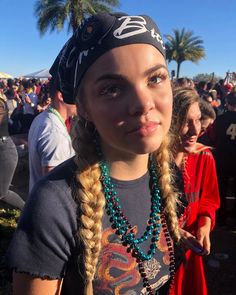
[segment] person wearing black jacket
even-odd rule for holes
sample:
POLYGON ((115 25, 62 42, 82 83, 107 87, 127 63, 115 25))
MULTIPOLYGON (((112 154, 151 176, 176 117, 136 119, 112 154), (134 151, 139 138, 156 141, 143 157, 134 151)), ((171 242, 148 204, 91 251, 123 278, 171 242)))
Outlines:
MULTIPOLYGON (((236 92, 232 92, 226 96, 226 101, 227 111, 221 115, 217 117, 211 129, 209 129, 208 134, 213 146, 215 147, 215 157, 216 161, 219 186, 221 201, 221 207, 219 211, 219 221, 223 226, 226 222, 227 216, 227 202, 226 198, 229 186, 229 182, 232 178, 234 185, 234 193, 236 196, 236 92)), ((236 203, 234 206, 233 212, 236 213, 236 203)))

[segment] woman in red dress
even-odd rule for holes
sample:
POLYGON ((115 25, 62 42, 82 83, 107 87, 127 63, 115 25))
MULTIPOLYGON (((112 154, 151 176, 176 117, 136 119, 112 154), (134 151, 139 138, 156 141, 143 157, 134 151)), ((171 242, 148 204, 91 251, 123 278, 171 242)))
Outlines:
POLYGON ((210 232, 213 228, 215 224, 215 213, 220 204, 215 164, 213 157, 209 148, 201 144, 197 143, 198 136, 201 130, 201 114, 199 106, 199 96, 195 90, 187 88, 183 88, 174 90, 174 100, 172 124, 173 142, 173 147, 175 162, 182 174, 184 182, 184 191, 188 204, 181 219, 182 237, 183 244, 186 249, 184 261, 177 270, 172 290, 170 295, 208 295, 205 277, 202 256, 210 254, 210 232))

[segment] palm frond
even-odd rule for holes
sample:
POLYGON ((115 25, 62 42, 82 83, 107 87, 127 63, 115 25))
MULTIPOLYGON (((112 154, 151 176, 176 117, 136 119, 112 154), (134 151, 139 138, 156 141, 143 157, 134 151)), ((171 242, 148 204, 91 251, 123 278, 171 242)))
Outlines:
POLYGON ((112 12, 114 8, 121 6, 119 0, 59 0, 37 0, 35 3, 34 12, 37 19, 37 25, 39 32, 43 35, 47 30, 51 31, 51 32, 55 30, 59 31, 63 29, 65 23, 68 23, 68 29, 76 29, 84 18, 98 12, 112 12))
POLYGON ((166 57, 169 62, 173 60, 174 61, 176 61, 177 65, 177 76, 179 75, 178 71, 181 63, 188 60, 196 63, 201 59, 205 57, 205 50, 203 46, 203 41, 199 36, 195 36, 193 32, 191 31, 186 31, 184 27, 183 29, 179 30, 177 29, 173 29, 173 35, 164 35, 165 39, 167 40, 165 44, 166 48, 166 57))

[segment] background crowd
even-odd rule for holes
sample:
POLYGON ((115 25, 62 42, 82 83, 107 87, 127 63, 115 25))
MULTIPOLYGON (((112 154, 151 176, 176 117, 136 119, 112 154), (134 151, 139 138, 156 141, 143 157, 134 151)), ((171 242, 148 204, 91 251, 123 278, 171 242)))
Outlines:
MULTIPOLYGON (((218 217, 217 221, 219 225, 227 225, 228 218, 234 222, 229 224, 235 226, 236 201, 230 212, 227 207, 227 196, 230 190, 234 192, 234 196, 236 196, 236 148, 235 144, 236 134, 236 87, 231 83, 226 83, 223 79, 216 83, 201 81, 197 83, 186 77, 171 81, 174 92, 183 89, 191 89, 198 94, 200 98, 199 105, 201 112, 201 131, 197 132, 198 142, 208 146, 212 152, 216 161, 217 174, 221 200, 221 207, 218 213, 218 217)), ((22 79, 8 80, 0 81, 1 92, 0 93, 1 99, 5 101, 8 109, 8 129, 10 135, 21 134, 28 134, 33 121, 39 114, 53 106, 60 114, 60 110, 55 107, 55 98, 50 90, 50 80, 46 80, 42 81, 33 79, 26 80, 22 79)), ((16 206, 14 202, 7 202, 18 209, 22 209, 23 203, 16 206)), ((66 117, 65 124, 69 132, 70 117, 66 117)), ((212 185, 216 179, 212 176, 212 185)), ((175 115, 179 115, 177 109, 175 115)), ((174 100, 178 97, 174 95, 174 100)), ((18 200, 21 197, 17 196, 18 200)))
MULTIPOLYGON (((232 217, 236 216, 236 204, 233 209, 227 213, 227 204, 226 200, 229 190, 235 194, 236 189, 235 178, 235 168, 236 148, 235 144, 236 130, 236 112, 232 111, 232 105, 230 107, 226 100, 227 95, 236 92, 236 86, 222 78, 217 83, 204 81, 196 82, 188 78, 180 78, 176 79, 172 79, 172 89, 189 87, 197 91, 201 99, 200 103, 201 115, 201 132, 198 139, 199 142, 212 147, 212 151, 216 161, 221 199, 222 205, 220 211, 219 224, 225 225, 228 217, 232 217), (229 119, 220 119, 226 113, 231 114, 229 119), (225 140, 228 132, 232 132, 231 140, 225 140), (215 128, 216 124, 219 127, 215 128), (227 124, 223 121, 226 120, 227 124)), ((0 97, 5 100, 8 110, 8 130, 10 135, 21 134, 28 134, 31 125, 35 117, 46 109, 51 105, 52 100, 49 88, 50 77, 48 80, 16 78, 17 79, 2 79, 0 82, 0 97)), ((66 125, 69 131, 70 118, 66 118, 66 125)))
MULTIPOLYGON (((236 190, 235 172, 236 154, 235 138, 236 136, 236 115, 234 103, 230 105, 226 100, 227 95, 236 92, 236 87, 234 84, 222 79, 215 83, 203 81, 195 82, 188 78, 180 78, 176 79, 172 79, 172 89, 189 87, 197 91, 201 99, 200 103, 201 115, 201 132, 197 141, 211 147, 216 160, 219 185, 221 196, 221 207, 218 220, 220 225, 226 225, 228 217, 234 217, 236 214, 236 204, 231 211, 227 213, 227 194, 229 194, 229 190, 235 194, 236 190), (228 140, 227 132, 231 134, 230 140, 228 140)), ((2 79, 0 82, 0 98, 5 101, 8 109, 8 129, 9 135, 24 134, 28 134, 31 125, 35 117, 48 108, 52 102, 49 86, 50 78, 47 80, 18 78, 14 79, 2 79)), ((71 117, 67 116, 65 121, 68 131, 71 117)))

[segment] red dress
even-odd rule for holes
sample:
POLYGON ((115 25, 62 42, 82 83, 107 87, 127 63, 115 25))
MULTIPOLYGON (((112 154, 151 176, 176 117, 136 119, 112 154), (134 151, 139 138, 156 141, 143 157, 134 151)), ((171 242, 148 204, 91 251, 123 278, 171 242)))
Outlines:
MULTIPOLYGON (((219 208, 220 202, 215 164, 214 159, 209 149, 205 146, 198 144, 196 152, 189 154, 185 157, 184 168, 182 172, 184 180, 184 188, 187 200, 188 200, 188 205, 186 209, 183 228, 194 235, 195 235, 197 228, 197 222, 199 217, 203 216, 207 216, 211 218, 211 229, 215 226, 215 211, 219 208)), ((173 287, 170 291, 170 295, 208 295, 205 277, 202 257, 197 255, 192 250, 186 250, 184 262, 181 264, 176 273, 173 287)))

